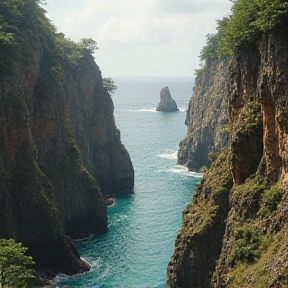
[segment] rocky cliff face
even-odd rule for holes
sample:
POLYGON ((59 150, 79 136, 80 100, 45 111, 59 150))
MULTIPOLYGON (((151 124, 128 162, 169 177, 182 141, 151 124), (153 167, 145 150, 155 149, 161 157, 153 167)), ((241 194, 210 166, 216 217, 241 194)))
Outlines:
MULTIPOLYGON (((71 274, 88 270, 89 266, 81 260, 70 237, 77 238, 90 234, 107 231, 107 215, 102 193, 122 191, 131 193, 134 185, 134 171, 129 155, 120 140, 120 133, 114 124, 113 105, 110 95, 103 87, 101 73, 89 51, 82 49, 83 57, 78 57, 77 65, 72 66, 63 60, 63 53, 57 61, 56 44, 56 34, 46 27, 50 32, 45 31, 49 37, 43 40, 37 33, 31 34, 22 40, 22 52, 14 61, 12 71, 1 71, 0 82, 0 238, 13 238, 29 248, 29 253, 34 257, 38 268, 48 268, 54 271, 71 274)), ((8 52, 0 47, 1 56, 8 52)), ((79 54, 79 47, 75 51, 79 54)))
POLYGON ((229 137, 228 116, 228 98, 224 97, 227 80, 227 71, 228 59, 217 60, 219 59, 207 59, 206 65, 202 70, 198 72, 198 76, 195 81, 193 96, 190 101, 186 117, 186 123, 188 127, 188 133, 184 140, 179 144, 178 161, 179 165, 186 165, 189 170, 197 171, 204 166, 209 166, 208 155, 211 152, 220 152, 221 148, 227 145, 229 137))
POLYGON ((220 288, 227 287, 284 287, 288 286, 287 213, 287 116, 288 38, 284 28, 265 33, 258 44, 238 48, 228 66, 226 95, 229 100, 229 123, 231 134, 228 157, 224 159, 223 151, 218 157, 195 190, 192 203, 183 211, 183 222, 175 243, 175 250, 168 267, 167 280, 170 287, 215 287, 220 288), (230 174, 234 183, 228 181, 230 174), (215 185, 210 185, 215 177, 215 185), (215 204, 215 214, 212 208, 215 204))
POLYGON ((65 79, 66 85, 66 93, 69 95, 68 100, 70 121, 74 137, 83 159, 84 165, 92 176, 95 178, 101 189, 102 193, 107 194, 111 193, 115 194, 120 193, 132 193, 134 186, 134 170, 128 153, 121 141, 120 136, 120 132, 115 125, 113 113, 114 107, 111 97, 107 91, 103 89, 103 82, 100 70, 93 60, 91 55, 87 55, 82 64, 84 69, 77 75, 67 74, 65 79))
POLYGON ((207 172, 202 180, 195 189, 192 203, 187 206, 183 213, 182 225, 175 241, 175 248, 174 253, 168 265, 167 278, 168 287, 209 287, 210 273, 214 269, 215 261, 219 257, 222 246, 222 240, 225 230, 225 222, 229 209, 229 192, 233 184, 231 175, 228 164, 229 152, 227 147, 213 163, 211 169, 207 172))

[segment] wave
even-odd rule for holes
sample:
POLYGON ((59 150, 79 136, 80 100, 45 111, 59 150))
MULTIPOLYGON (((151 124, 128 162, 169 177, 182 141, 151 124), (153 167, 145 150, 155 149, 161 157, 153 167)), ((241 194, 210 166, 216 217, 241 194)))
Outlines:
POLYGON ((169 171, 170 172, 179 174, 195 178, 201 178, 203 177, 203 173, 199 173, 190 171, 184 166, 178 165, 173 168, 170 168, 169 171))
POLYGON ((203 173, 199 173, 190 171, 188 171, 189 175, 191 175, 193 177, 198 178, 202 178, 203 177, 203 173))
POLYGON ((169 153, 165 153, 157 155, 157 157, 166 159, 177 160, 177 155, 178 151, 172 151, 169 153))
MULTIPOLYGON (((129 110, 126 111, 131 112, 135 112, 133 113, 142 112, 149 112, 158 113, 155 108, 148 108, 150 109, 146 108, 142 108, 144 109, 129 110)), ((188 109, 182 108, 178 108, 179 110, 179 112, 185 112, 186 114, 187 110, 188 109)))
POLYGON ((129 112, 137 112, 135 113, 140 112, 151 112, 156 113, 157 112, 155 108, 151 109, 145 109, 131 110, 126 110, 129 112))
POLYGON ((92 269, 90 271, 75 275, 70 276, 63 274, 58 274, 54 279, 54 285, 55 283, 57 288, 61 287, 70 288, 74 287, 73 283, 78 283, 80 280, 84 285, 80 287, 89 288, 107 287, 100 284, 100 283, 104 281, 111 276, 111 274, 112 266, 104 263, 103 259, 99 258, 98 259, 89 261, 90 264, 92 269), (83 276, 86 276, 84 275, 89 275, 91 276, 87 277, 86 281, 82 281, 84 280, 83 276), (92 283, 88 280, 90 279, 91 281, 92 277, 93 279, 92 283), (86 284, 83 283, 86 282, 86 284), (97 275, 96 277, 94 276, 97 275))

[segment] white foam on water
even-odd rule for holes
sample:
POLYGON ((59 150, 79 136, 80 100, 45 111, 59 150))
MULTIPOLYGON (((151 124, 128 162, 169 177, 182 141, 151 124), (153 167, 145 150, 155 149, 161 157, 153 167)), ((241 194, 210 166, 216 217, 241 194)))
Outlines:
POLYGON ((67 280, 72 277, 70 276, 68 276, 64 274, 57 274, 55 278, 54 279, 54 280, 56 283, 62 281, 67 280))
POLYGON ((169 153, 165 153, 157 155, 157 157, 167 159, 177 160, 177 155, 178 151, 169 151, 171 152, 166 151, 169 153))
POLYGON ((156 113, 157 112, 155 108, 151 109, 145 109, 131 110, 126 110, 129 112, 135 112, 133 113, 142 112, 151 112, 156 113))
MULTIPOLYGON (((159 113, 159 111, 158 111, 154 108, 148 108, 150 109, 144 108, 140 109, 132 110, 126 110, 129 112, 135 112, 133 113, 142 112, 148 112, 159 113)), ((186 114, 187 110, 186 108, 178 108, 179 110, 179 112, 185 112, 186 114)))
POLYGON ((185 166, 178 165, 173 168, 170 168, 168 171, 170 172, 179 174, 184 175, 190 177, 198 178, 202 178, 203 176, 203 174, 201 173, 192 172, 188 170, 185 166))
POLYGON ((202 178, 203 177, 203 173, 199 173, 190 171, 187 172, 193 177, 198 178, 202 178))

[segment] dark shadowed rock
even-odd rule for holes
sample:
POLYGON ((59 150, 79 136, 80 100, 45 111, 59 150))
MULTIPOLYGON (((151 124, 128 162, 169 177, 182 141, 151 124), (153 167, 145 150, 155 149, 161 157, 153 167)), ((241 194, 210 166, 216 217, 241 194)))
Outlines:
POLYGON ((172 99, 171 94, 168 87, 167 86, 163 88, 160 93, 160 102, 157 108, 156 107, 156 111, 168 112, 172 112, 179 111, 179 110, 175 101, 175 100, 172 99))
MULTIPOLYGON (((120 132, 116 127, 113 113, 114 107, 111 97, 104 87, 101 72, 88 49, 81 49, 74 43, 64 38, 64 34, 54 32, 44 14, 42 8, 37 6, 37 1, 23 1, 17 8, 15 32, 15 47, 22 47, 17 52, 0 47, 0 232, 0 238, 12 238, 26 246, 36 262, 36 271, 48 270, 51 275, 58 273, 72 274, 85 272, 91 268, 81 259, 71 238, 77 239, 96 233, 106 232, 108 223, 107 212, 103 194, 110 192, 132 193, 134 185, 134 170, 129 155, 120 138, 120 132), (31 11, 38 11, 33 23, 28 29, 22 27, 20 19, 27 19, 31 11), (2 59, 7 59, 11 62, 4 67, 2 59), (69 51, 63 48, 68 43, 72 45, 69 51)), ((2 7, 9 7, 1 1, 0 18, 9 23, 11 14, 5 13, 2 7)))

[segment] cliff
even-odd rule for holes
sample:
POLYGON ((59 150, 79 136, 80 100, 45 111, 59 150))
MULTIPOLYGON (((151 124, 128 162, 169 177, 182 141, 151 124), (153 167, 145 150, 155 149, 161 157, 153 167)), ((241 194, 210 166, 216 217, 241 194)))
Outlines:
MULTIPOLYGON (((260 33, 250 42, 243 43, 235 48, 231 60, 227 66, 226 85, 224 97, 228 99, 229 128, 231 135, 228 145, 216 158, 215 154, 210 154, 211 166, 195 189, 192 202, 183 212, 182 226, 177 236, 173 255, 168 266, 167 281, 169 287, 187 288, 210 287, 224 288, 237 287, 288 287, 287 221, 287 136, 288 126, 287 117, 288 37, 285 31, 288 27, 286 18, 280 20, 274 28, 260 33)), ((211 75, 212 81, 218 78, 215 73, 211 75)))
POLYGON ((81 260, 70 237, 77 238, 90 234, 107 231, 107 215, 102 193, 132 192, 134 181, 134 171, 129 155, 120 140, 120 133, 115 124, 111 97, 103 85, 101 73, 89 50, 65 39, 63 34, 57 33, 36 1, 19 1, 12 8, 10 3, 5 1, 0 4, 1 23, 0 70, 0 226, 0 238, 13 238, 29 248, 29 252, 34 258, 38 268, 47 268, 54 271, 71 274, 88 270, 90 266, 81 260))
POLYGON ((211 152, 220 152, 221 148, 227 145, 229 137, 228 120, 228 98, 224 97, 227 78, 227 66, 229 59, 225 58, 221 59, 214 59, 210 57, 207 61, 203 69, 198 71, 198 77, 196 77, 192 98, 190 100, 185 121, 188 127, 188 132, 184 140, 179 143, 178 162, 181 165, 186 165, 189 170, 198 171, 204 166, 209 166, 208 155, 211 152))
POLYGON ((211 273, 215 268, 215 259, 218 259, 222 248, 222 240, 225 230, 225 222, 229 209, 229 192, 233 185, 232 179, 228 164, 229 153, 229 149, 226 148, 212 164, 212 166, 195 189, 192 203, 187 206, 183 213, 182 224, 175 241, 175 246, 174 253, 168 265, 167 276, 167 282, 169 287, 209 287, 211 273))

